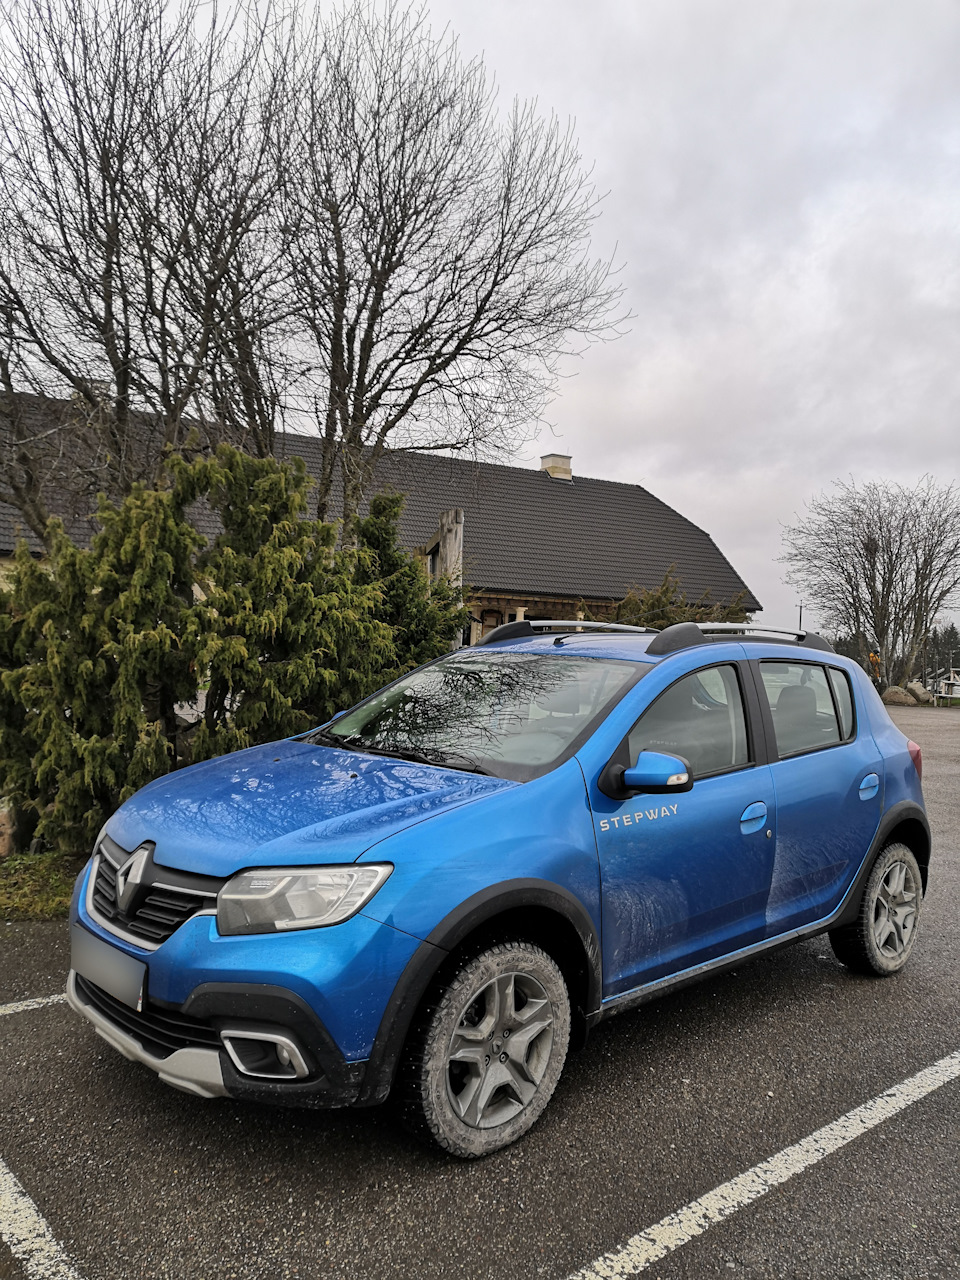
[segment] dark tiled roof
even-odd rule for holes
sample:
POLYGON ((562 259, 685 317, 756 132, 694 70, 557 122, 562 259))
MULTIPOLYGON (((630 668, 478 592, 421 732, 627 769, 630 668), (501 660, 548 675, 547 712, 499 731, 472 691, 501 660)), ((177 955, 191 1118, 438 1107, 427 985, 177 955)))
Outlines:
MULTIPOLYGON (((708 592, 712 601, 727 602, 745 590, 745 608, 759 610, 759 603, 708 534, 640 486, 574 475, 572 482, 554 479, 543 471, 424 454, 395 452, 384 456, 376 471, 374 490, 390 486, 408 495, 401 526, 406 546, 425 544, 436 531, 439 512, 457 506, 464 510, 464 580, 479 593, 510 593, 595 599, 620 599, 634 586, 657 587, 672 564, 689 600, 708 592)), ((319 468, 319 441, 287 435, 284 442, 288 453, 301 455, 312 473, 319 468)))
MULTIPOLYGON (((573 482, 554 479, 543 471, 415 453, 392 452, 383 457, 376 470, 374 491, 390 486, 408 495, 400 531, 409 548, 428 542, 436 530, 439 512, 456 506, 464 510, 464 581, 477 592, 612 600, 624 597, 632 586, 656 587, 672 565, 689 600, 708 592, 712 601, 727 602, 745 590, 745 608, 758 610, 759 602, 707 534, 641 486, 574 475, 573 482)), ((16 512, 0 502, 0 555, 10 553, 19 535, 25 536, 33 552, 41 549, 16 512)), ((319 472, 319 440, 288 434, 278 439, 278 456, 300 455, 313 475, 319 472)), ((215 532, 210 511, 197 511, 197 526, 208 535, 215 532)), ((88 522, 67 518, 72 535, 81 539, 92 526, 88 522)))

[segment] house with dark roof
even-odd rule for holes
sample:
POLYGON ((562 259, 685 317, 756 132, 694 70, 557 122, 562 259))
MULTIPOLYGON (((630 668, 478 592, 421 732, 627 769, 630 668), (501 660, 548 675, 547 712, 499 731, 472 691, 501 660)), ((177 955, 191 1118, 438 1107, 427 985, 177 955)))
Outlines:
MULTIPOLYGON (((545 454, 538 470, 416 452, 394 451, 383 454, 374 473, 373 493, 389 487, 406 495, 400 533, 406 546, 421 555, 433 573, 446 573, 462 581, 472 616, 471 643, 498 624, 518 619, 574 618, 584 607, 600 618, 634 587, 657 587, 672 567, 689 600, 708 594, 711 602, 726 604, 743 593, 743 607, 752 613, 762 606, 707 533, 640 485, 574 475, 569 455, 545 454)), ((25 536, 35 555, 42 549, 15 510, 0 503, 0 571, 13 552, 18 536, 25 536)), ((276 438, 277 457, 301 456, 312 475, 320 471, 320 440, 287 433, 276 438)), ((84 541, 93 524, 64 508, 69 532, 84 541)), ((214 533, 200 512, 197 523, 207 535, 214 533)))
MULTIPOLYGON (((569 455, 549 454, 541 458, 539 470, 422 453, 397 451, 384 454, 375 471, 373 491, 390 487, 407 495, 400 530, 406 546, 421 553, 433 572, 445 572, 462 580, 473 618, 471 643, 500 623, 520 619, 571 619, 585 607, 601 618, 634 587, 657 587, 672 567, 688 600, 708 594, 711 602, 727 604, 743 593, 743 608, 752 613, 762 605, 707 533, 640 485, 576 476, 569 455)), ((315 475, 319 469, 319 441, 287 435, 283 441, 287 453, 299 455, 315 475)))

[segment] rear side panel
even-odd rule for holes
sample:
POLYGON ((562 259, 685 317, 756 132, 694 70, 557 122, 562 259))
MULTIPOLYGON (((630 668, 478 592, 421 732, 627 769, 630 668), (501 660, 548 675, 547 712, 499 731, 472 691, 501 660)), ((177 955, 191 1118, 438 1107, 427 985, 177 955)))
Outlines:
POLYGON ((893 722, 877 691, 864 673, 857 670, 857 680, 859 699, 869 720, 872 734, 884 759, 885 811, 906 800, 924 808, 921 783, 908 748, 909 739, 893 722))

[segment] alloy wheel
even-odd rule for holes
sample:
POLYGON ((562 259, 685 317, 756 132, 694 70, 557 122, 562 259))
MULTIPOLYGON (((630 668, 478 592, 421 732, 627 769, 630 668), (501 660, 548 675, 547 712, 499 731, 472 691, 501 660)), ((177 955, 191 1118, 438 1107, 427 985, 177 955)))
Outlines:
POLYGON ((896 959, 908 948, 916 924, 919 893, 912 869, 904 861, 896 861, 888 868, 879 884, 874 907, 873 929, 876 945, 881 954, 890 959, 896 959))
POLYGON ((543 985, 529 973, 511 972, 492 979, 471 996, 450 1039, 447 1067, 447 1094, 456 1113, 466 1125, 479 1129, 495 1128, 518 1115, 533 1099, 550 1062, 554 1031, 554 1011, 543 985))

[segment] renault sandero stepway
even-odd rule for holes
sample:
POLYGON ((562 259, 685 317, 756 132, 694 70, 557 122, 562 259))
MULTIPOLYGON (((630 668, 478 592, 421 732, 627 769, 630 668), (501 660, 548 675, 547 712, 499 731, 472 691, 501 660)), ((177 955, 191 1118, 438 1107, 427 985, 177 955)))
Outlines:
POLYGON ((517 1139, 539 1118, 556 1086, 566 1058, 598 1020, 761 953, 826 931, 838 959, 854 971, 885 977, 899 972, 915 944, 930 860, 930 834, 921 794, 921 751, 894 726, 865 672, 816 635, 681 623, 658 632, 579 623, 521 621, 417 670, 310 733, 197 764, 147 784, 109 819, 78 882, 73 903, 69 1003, 119 1052, 192 1094, 313 1107, 372 1105, 396 1091, 408 1127, 460 1157, 480 1157, 517 1139))

